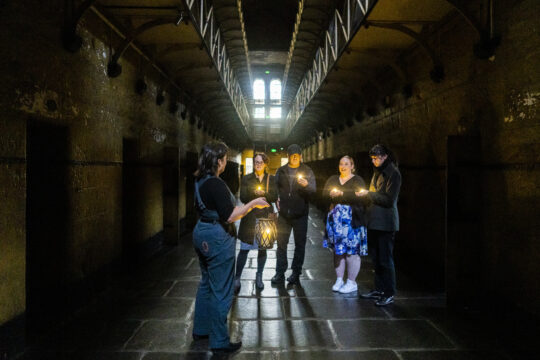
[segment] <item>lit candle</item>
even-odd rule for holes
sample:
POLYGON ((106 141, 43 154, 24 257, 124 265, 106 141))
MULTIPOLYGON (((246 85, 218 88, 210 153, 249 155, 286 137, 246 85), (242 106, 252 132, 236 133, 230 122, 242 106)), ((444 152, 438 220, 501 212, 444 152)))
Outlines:
POLYGON ((270 233, 270 229, 267 228, 266 231, 267 235, 268 234, 270 233))
POLYGON ((257 190, 261 190, 261 186, 259 186, 258 185, 257 190))
POLYGON ((298 177, 298 179, 302 179, 303 178, 302 174, 299 174, 298 177))

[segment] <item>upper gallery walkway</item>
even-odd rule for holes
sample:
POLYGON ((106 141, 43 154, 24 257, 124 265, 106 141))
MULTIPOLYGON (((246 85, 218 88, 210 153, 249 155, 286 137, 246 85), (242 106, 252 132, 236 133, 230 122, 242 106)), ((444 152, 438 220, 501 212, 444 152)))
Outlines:
MULTIPOLYGON (((476 313, 456 314, 447 311, 444 293, 429 292, 399 272, 400 266, 398 262, 398 291, 395 303, 385 307, 375 307, 372 301, 359 298, 356 293, 345 295, 332 292, 331 287, 335 279, 331 253, 322 247, 322 214, 313 208, 310 215, 305 264, 300 285, 275 287, 269 282, 275 271, 275 249, 270 250, 264 273, 265 287, 263 291, 257 291, 254 285, 257 251, 251 251, 242 276, 242 288, 234 300, 229 323, 231 339, 244 341, 241 351, 230 356, 236 359, 335 359, 411 360, 420 359, 531 359, 538 331, 530 331, 526 321, 518 317, 486 317, 476 313)), ((115 281, 115 286, 94 301, 92 306, 82 311, 70 322, 53 329, 23 355, 22 359, 93 359, 152 360, 211 359, 212 355, 205 341, 194 343, 191 338, 195 298, 200 274, 197 258, 191 244, 191 236, 186 236, 177 248, 151 261, 142 268, 115 281)), ((358 279, 359 291, 370 290, 372 269, 368 258, 364 258, 358 279)), ((292 258, 294 247, 292 240, 289 246, 289 257, 292 258)))

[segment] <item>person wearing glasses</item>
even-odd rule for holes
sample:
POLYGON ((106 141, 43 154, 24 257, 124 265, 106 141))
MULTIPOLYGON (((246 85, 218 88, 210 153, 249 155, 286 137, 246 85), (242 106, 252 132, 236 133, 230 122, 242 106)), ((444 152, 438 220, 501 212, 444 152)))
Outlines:
POLYGON ((401 175, 398 167, 398 163, 392 151, 383 145, 377 144, 371 148, 369 153, 374 167, 374 173, 368 190, 356 192, 357 196, 366 198, 368 205, 368 245, 375 269, 374 286, 373 290, 360 296, 364 298, 374 299, 377 306, 385 306, 394 302, 394 296, 396 292, 396 281, 393 254, 395 239, 395 232, 399 230, 399 218, 397 205, 401 184, 401 175))
MULTIPOLYGON (((240 251, 237 257, 236 266, 236 271, 234 283, 235 293, 238 293, 241 287, 240 278, 250 250, 258 250, 257 263, 257 269, 255 285, 258 290, 262 290, 264 286, 262 275, 267 258, 267 251, 264 249, 259 249, 259 245, 255 240, 255 227, 257 218, 268 218, 272 212, 272 207, 261 209, 255 209, 243 218, 240 223, 238 237, 241 241, 240 251)), ((244 203, 248 203, 254 199, 260 197, 264 197, 268 203, 276 202, 277 198, 277 194, 274 179, 274 177, 267 173, 267 168, 269 160, 267 155, 263 153, 259 153, 254 156, 254 172, 243 176, 241 181, 240 200, 244 203)))
POLYGON ((222 142, 213 142, 203 146, 198 159, 198 169, 195 174, 196 178, 195 187, 195 204, 200 217, 193 231, 193 244, 199 259, 201 278, 196 297, 193 331, 192 337, 195 341, 208 338, 211 351, 216 354, 236 352, 241 346, 241 342, 230 342, 227 323, 227 317, 232 304, 236 237, 236 230, 234 222, 245 216, 253 209, 262 209, 270 206, 263 197, 258 197, 243 206, 235 206, 236 200, 224 181, 219 177, 226 168, 228 147, 222 142))

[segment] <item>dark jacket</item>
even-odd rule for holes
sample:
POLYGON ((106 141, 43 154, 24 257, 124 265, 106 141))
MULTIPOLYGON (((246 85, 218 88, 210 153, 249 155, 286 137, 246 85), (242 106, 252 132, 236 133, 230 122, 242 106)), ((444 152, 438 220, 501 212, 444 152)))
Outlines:
POLYGON ((366 210, 365 205, 366 199, 361 197, 357 197, 355 193, 361 188, 365 189, 366 187, 364 180, 360 176, 355 175, 344 184, 342 186, 339 180, 339 175, 333 175, 326 182, 323 192, 323 196, 329 205, 329 209, 333 208, 336 204, 348 205, 351 206, 352 212, 352 221, 351 226, 354 228, 367 225, 365 214, 366 210), (332 199, 330 196, 330 191, 335 188, 343 192, 343 195, 332 199))
POLYGON ((309 200, 316 190, 316 181, 313 172, 309 166, 302 164, 297 168, 297 174, 301 174, 308 181, 308 185, 304 189, 295 179, 291 182, 289 181, 288 168, 288 163, 278 169, 276 173, 275 179, 279 201, 279 215, 288 218, 297 218, 308 214, 309 210, 309 200))
MULTIPOLYGON (((266 173, 261 183, 253 173, 241 177, 240 200, 245 204, 258 197, 255 193, 256 188, 260 186, 262 190, 268 191, 264 196, 269 203, 277 201, 277 192, 274 177, 266 173), (268 190, 266 190, 268 177, 269 177, 268 186, 268 190)), ((273 207, 268 207, 263 209, 254 209, 241 219, 238 236, 241 241, 251 244, 253 243, 256 218, 267 217, 273 212, 273 207)))
POLYGON ((401 185, 401 175, 397 166, 390 162, 380 171, 375 171, 370 183, 369 193, 367 196, 370 202, 368 209, 368 229, 374 230, 391 231, 399 231, 399 218, 397 206, 398 197, 401 185))

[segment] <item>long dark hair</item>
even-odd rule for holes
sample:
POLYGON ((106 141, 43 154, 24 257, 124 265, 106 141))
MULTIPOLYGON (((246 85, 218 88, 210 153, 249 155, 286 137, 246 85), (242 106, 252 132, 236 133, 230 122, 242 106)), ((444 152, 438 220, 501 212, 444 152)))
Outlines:
POLYGON ((377 144, 370 149, 369 154, 371 156, 382 156, 387 155, 390 162, 394 163, 395 166, 398 166, 398 160, 394 153, 386 146, 382 144, 377 144))
POLYGON ((195 171, 195 176, 199 179, 207 175, 216 175, 218 167, 218 159, 222 159, 226 154, 227 156, 228 148, 223 142, 212 142, 204 145, 201 150, 198 161, 198 168, 196 172, 195 171))

